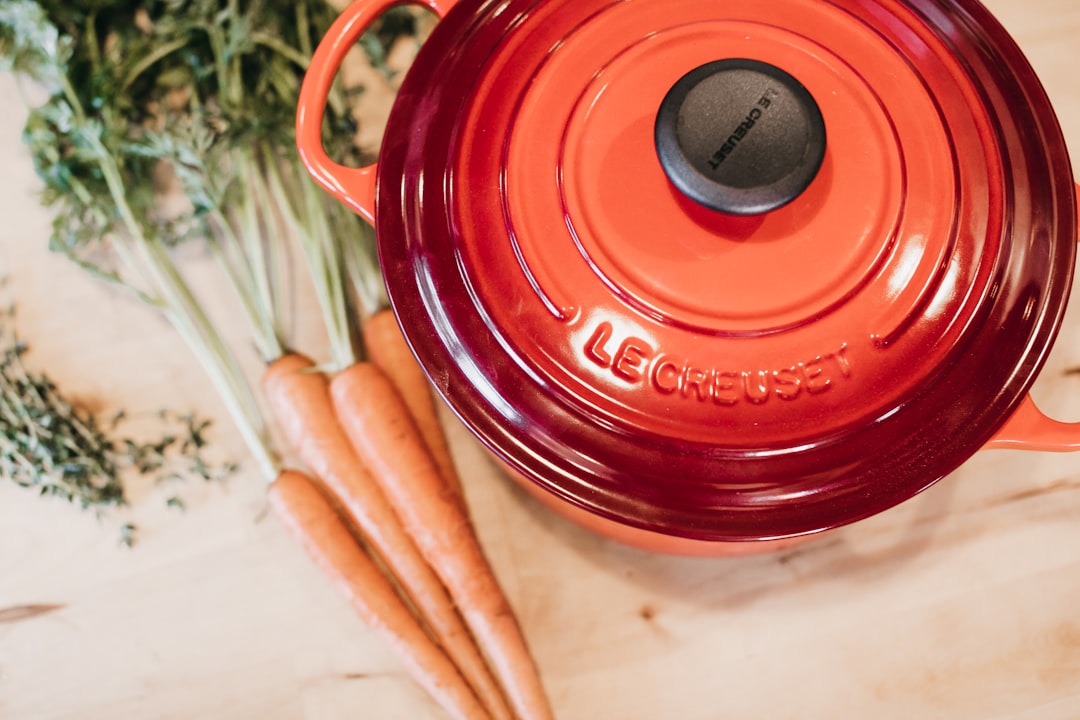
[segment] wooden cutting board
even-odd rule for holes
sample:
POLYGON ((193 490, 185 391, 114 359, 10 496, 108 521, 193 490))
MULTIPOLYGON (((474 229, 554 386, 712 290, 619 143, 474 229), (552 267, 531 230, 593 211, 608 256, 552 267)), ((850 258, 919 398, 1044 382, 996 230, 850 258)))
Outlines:
MULTIPOLYGON (((446 418, 481 539, 518 613, 561 720, 658 720, 896 718, 1071 720, 1080 717, 1080 456, 984 451, 945 481, 904 506, 792 552, 734 560, 694 560, 649 555, 597 539, 547 512, 508 482, 460 426, 446 418)), ((3 720, 308 719, 414 720, 443 717, 372 634, 356 620, 269 514, 255 469, 248 466, 222 486, 191 481, 180 487, 186 512, 164 506, 171 489, 135 485, 131 509, 103 520, 0 483, 0 607, 55 603, 63 608, 31 619, 0 623, 0 716, 3 720), (135 549, 117 547, 117 525, 130 518, 141 528, 135 549)), ((50 217, 36 205, 37 182, 18 138, 24 114, 11 77, 0 77, 0 219, 0 270, 20 304, 19 327, 33 348, 28 360, 98 407, 150 413, 161 407, 198 411, 220 420, 211 433, 220 458, 243 458, 243 446, 193 360, 165 322, 117 291, 103 287, 44 250, 50 217)), ((1080 3, 1075 0, 993 0, 988 3, 1026 50, 1054 100, 1075 157, 1080 157, 1080 3)), ((1080 421, 1080 378, 1066 369, 1080 365, 1080 307, 1076 301, 1034 394, 1055 417, 1080 421)), ((183 260, 203 290, 227 307, 232 299, 207 260, 193 252, 183 260)), ((322 347, 314 308, 302 301, 295 318, 305 347, 322 347)))

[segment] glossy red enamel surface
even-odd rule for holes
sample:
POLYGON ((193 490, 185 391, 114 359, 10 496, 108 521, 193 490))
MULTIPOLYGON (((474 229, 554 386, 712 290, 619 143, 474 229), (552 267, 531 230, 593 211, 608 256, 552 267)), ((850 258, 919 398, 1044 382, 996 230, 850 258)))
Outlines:
POLYGON ((524 482, 605 521, 694 541, 745 541, 793 537, 841 525, 894 505, 950 472, 990 439, 1023 400, 1057 330, 1073 271, 1077 214, 1069 164, 1052 111, 1032 71, 1001 29, 976 2, 628 0, 463 2, 450 10, 410 71, 393 110, 378 170, 376 228, 391 301, 421 362, 455 411, 524 482), (723 58, 751 58, 782 68, 808 89, 822 111, 828 142, 823 165, 810 186, 791 203, 764 215, 735 218, 706 209, 680 195, 659 166, 652 135, 658 107, 676 80, 697 66, 723 58))

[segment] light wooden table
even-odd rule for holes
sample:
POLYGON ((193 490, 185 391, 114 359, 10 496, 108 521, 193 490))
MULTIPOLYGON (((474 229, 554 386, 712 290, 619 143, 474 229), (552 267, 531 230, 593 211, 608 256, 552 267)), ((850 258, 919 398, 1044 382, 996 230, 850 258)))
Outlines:
MULTIPOLYGON (((551 515, 505 481, 462 427, 448 423, 482 541, 516 608, 561 720, 656 720, 897 718, 1071 720, 1080 717, 1080 456, 985 451, 920 498, 794 553, 734 560, 691 560, 648 555, 599 540, 551 515)), ((189 507, 183 514, 165 507, 162 488, 135 486, 130 515, 143 529, 135 550, 117 548, 114 519, 106 523, 0 483, 0 608, 31 603, 63 604, 59 611, 23 622, 0 624, 0 717, 5 720, 302 719, 413 720, 442 717, 377 640, 357 621, 265 510, 262 489, 251 469, 221 487, 190 482, 181 489, 189 507)), ((36 181, 18 138, 22 117, 10 78, 0 78, 0 219, 0 272, 10 276, 33 364, 47 368, 68 388, 107 407, 196 409, 221 419, 213 435, 221 456, 243 457, 243 448, 195 364, 164 322, 118 293, 101 287, 44 250, 50 217, 35 206, 36 181)), ((1080 3, 1075 0, 993 0, 988 4, 1018 38, 1050 91, 1074 151, 1080 158, 1080 3)), ((1075 307, 1034 394, 1047 410, 1063 419, 1080 420, 1080 379, 1063 371, 1080 363, 1080 307, 1075 307)), ((203 258, 190 258, 207 290, 228 298, 203 258)), ((317 327, 309 307, 296 313, 303 328, 317 327)))

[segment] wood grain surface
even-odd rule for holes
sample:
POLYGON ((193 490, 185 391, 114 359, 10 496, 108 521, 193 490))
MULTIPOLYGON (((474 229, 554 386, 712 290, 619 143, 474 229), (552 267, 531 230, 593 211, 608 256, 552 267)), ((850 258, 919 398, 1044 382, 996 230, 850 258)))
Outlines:
MULTIPOLYGON (((528 637, 561 720, 832 720, 838 718, 1072 720, 1080 717, 1080 455, 983 451, 951 477, 907 504, 792 552, 733 560, 683 559, 650 555, 600 540, 545 511, 503 477, 464 429, 445 417, 482 541, 528 637)), ((188 506, 183 513, 164 505, 169 489, 135 484, 130 509, 103 520, 0 482, 0 717, 4 720, 344 720, 434 720, 444 717, 323 580, 266 509, 263 488, 252 466, 222 485, 190 481, 179 488, 188 506), (117 524, 131 518, 141 529, 135 549, 117 547, 117 524)), ((29 361, 94 406, 150 413, 161 407, 195 410, 219 419, 212 432, 217 457, 243 458, 243 446, 192 358, 165 322, 118 291, 103 287, 45 250, 50 218, 36 202, 38 185, 18 136, 25 113, 13 79, 3 75, 0 88, 0 273, 12 279, 6 293, 20 302, 19 328, 32 347, 29 361)), ((1055 103, 1075 158, 1080 158, 1080 3, 1076 0, 991 0, 988 4, 1023 46, 1055 103)), ((1066 369, 1080 365, 1080 299, 1033 393, 1045 410, 1063 420, 1080 420, 1080 378, 1066 369)), ((207 259, 190 250, 182 260, 229 327, 231 297, 207 259)), ((323 347, 313 306, 298 302, 293 320, 305 347, 323 347)), ((240 348, 254 377, 260 370, 250 349, 240 348)))

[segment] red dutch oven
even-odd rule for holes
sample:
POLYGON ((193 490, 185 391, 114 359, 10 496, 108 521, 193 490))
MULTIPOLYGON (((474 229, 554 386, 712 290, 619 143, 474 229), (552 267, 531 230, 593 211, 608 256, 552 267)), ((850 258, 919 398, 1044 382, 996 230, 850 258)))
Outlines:
POLYGON ((344 55, 390 0, 358 0, 345 11, 316 52, 298 107, 298 145, 306 166, 325 189, 375 224, 388 293, 409 342, 434 385, 459 417, 530 491, 590 528, 622 541, 660 551, 717 555, 770 549, 876 514, 922 491, 984 447, 1060 450, 1080 447, 1080 427, 1043 417, 1027 394, 1060 327, 1073 275, 1077 235, 1076 197, 1066 146, 1047 97, 1020 50, 984 7, 968 0, 428 0, 441 19, 398 92, 377 165, 353 170, 329 160, 319 138, 326 95, 344 55))

